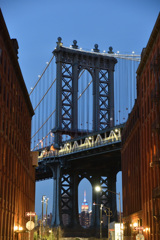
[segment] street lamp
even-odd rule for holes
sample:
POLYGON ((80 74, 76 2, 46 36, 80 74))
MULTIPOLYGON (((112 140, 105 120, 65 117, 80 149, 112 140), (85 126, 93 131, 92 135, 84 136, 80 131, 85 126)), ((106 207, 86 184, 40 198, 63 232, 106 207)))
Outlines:
POLYGON ((108 208, 108 215, 106 211, 104 212, 106 212, 106 216, 108 216, 108 239, 109 237, 109 231, 110 217, 112 216, 112 212, 109 207, 105 207, 107 210, 108 208))
MULTIPOLYGON (((122 239, 121 228, 121 203, 120 196, 120 192, 118 193, 115 192, 110 190, 107 190, 107 191, 112 193, 118 195, 119 204, 120 218, 120 239, 122 239)), ((96 186, 95 189, 98 193, 99 192, 102 190, 100 186, 96 186)))
POLYGON ((93 205, 99 205, 100 207, 100 240, 102 237, 102 221, 103 223, 102 218, 102 212, 103 204, 99 204, 93 203, 93 205))
POLYGON ((107 211, 105 211, 106 215, 108 218, 108 237, 109 235, 109 228, 110 218, 112 215, 112 210, 111 212, 110 208, 107 207, 102 204, 99 204, 93 203, 93 205, 99 205, 100 207, 100 238, 102 238, 102 222, 103 224, 102 215, 102 211, 103 207, 107 209, 108 209, 108 213, 107 215, 107 211))
POLYGON ((100 204, 100 240, 102 237, 102 212, 103 204, 100 204))
POLYGON ((95 189, 98 193, 99 192, 101 191, 101 187, 100 186, 96 186, 95 189))
POLYGON ((46 202, 45 200, 46 206, 46 227, 47 225, 47 212, 48 202, 49 198, 46 198, 46 202))
POLYGON ((107 190, 107 191, 115 194, 118 195, 119 204, 120 218, 120 239, 122 239, 121 226, 121 203, 120 192, 118 193, 115 192, 110 190, 107 190))
POLYGON ((51 235, 51 240, 52 240, 53 235, 52 230, 53 229, 49 230, 49 232, 51 235))
POLYGON ((23 227, 19 225, 20 226, 15 225, 14 227, 14 231, 16 239, 18 239, 18 234, 24 232, 23 227))
POLYGON ((41 237, 43 237, 43 209, 45 198, 47 196, 43 195, 42 198, 42 202, 41 200, 42 204, 42 217, 41 230, 41 237))

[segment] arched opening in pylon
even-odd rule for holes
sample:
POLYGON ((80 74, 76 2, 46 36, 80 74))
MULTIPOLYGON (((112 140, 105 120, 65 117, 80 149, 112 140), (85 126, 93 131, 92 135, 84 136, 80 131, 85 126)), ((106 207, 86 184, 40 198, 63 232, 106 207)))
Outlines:
POLYGON ((78 85, 78 129, 81 131, 89 132, 92 131, 93 127, 93 80, 91 74, 88 70, 84 69, 80 72, 79 76, 78 85))
POLYGON ((123 203, 122 192, 123 194, 122 189, 122 171, 119 171, 116 176, 116 181, 117 179, 116 184, 116 192, 119 193, 120 193, 120 199, 118 195, 117 196, 117 213, 119 219, 120 216, 120 211, 123 212, 123 206, 122 201, 123 203))
POLYGON ((78 201, 79 215, 79 219, 80 225, 84 228, 89 228, 91 226, 91 222, 92 206, 92 188, 91 184, 88 179, 84 178, 83 178, 79 184, 78 189, 78 201))

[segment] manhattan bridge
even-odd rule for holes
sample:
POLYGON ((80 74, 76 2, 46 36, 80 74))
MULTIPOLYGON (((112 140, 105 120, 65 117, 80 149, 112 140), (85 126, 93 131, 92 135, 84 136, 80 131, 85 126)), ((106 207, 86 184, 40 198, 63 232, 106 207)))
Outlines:
MULTIPOLYGON (((132 52, 132 54, 121 54, 118 52, 114 53, 112 47, 109 47, 108 51, 100 51, 97 44, 89 51, 84 50, 77 45, 77 41, 74 40, 72 46, 68 47, 63 46, 62 39, 59 37, 51 59, 47 62, 44 70, 31 90, 30 95, 35 114, 32 119, 32 126, 31 145, 32 151, 38 151, 38 166, 36 169, 36 181, 48 179, 53 179, 53 195, 52 226, 61 226, 67 229, 80 229, 78 209, 78 186, 82 179, 86 178, 91 183, 92 189, 92 201, 96 203, 92 208, 91 229, 99 229, 100 221, 100 211, 99 205, 103 204, 104 208, 108 209, 112 212, 111 221, 117 221, 116 192, 116 175, 121 169, 121 133, 128 116, 132 109, 136 98, 136 70, 140 61, 140 56, 132 52), (95 185, 101 186, 101 192, 95 192, 95 185)), ((107 227, 108 221, 104 227, 107 227)))

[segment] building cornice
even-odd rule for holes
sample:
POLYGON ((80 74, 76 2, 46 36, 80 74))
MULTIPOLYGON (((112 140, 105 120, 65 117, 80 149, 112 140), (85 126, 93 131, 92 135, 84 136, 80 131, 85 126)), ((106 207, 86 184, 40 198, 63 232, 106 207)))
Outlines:
POLYGON ((141 58, 141 61, 137 70, 137 75, 141 75, 141 74, 143 71, 144 67, 146 64, 149 57, 151 51, 152 51, 154 44, 155 43, 157 38, 160 33, 160 12, 157 18, 156 22, 151 34, 148 42, 146 48, 145 48, 141 58))

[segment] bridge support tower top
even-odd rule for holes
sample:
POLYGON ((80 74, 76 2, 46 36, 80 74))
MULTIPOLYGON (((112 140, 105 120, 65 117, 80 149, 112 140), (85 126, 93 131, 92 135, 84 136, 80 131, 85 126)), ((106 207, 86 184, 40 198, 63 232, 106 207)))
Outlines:
POLYGON ((78 48, 76 39, 73 42, 72 48, 63 47, 60 36, 58 39, 57 46, 53 53, 56 57, 57 74, 56 79, 56 119, 55 128, 52 130, 55 135, 55 148, 59 148, 60 143, 62 134, 67 134, 71 136, 75 136, 78 132, 78 78, 82 70, 86 69, 91 74, 93 82, 93 131, 103 130, 103 129, 114 126, 114 67, 117 61, 114 57, 111 57, 99 52, 98 46, 96 43, 93 52, 82 51, 78 48))

